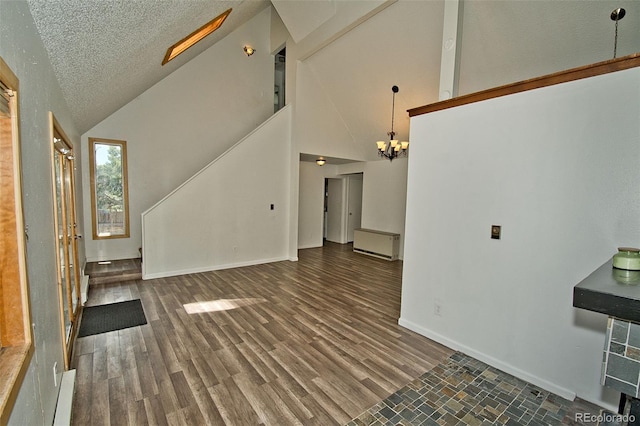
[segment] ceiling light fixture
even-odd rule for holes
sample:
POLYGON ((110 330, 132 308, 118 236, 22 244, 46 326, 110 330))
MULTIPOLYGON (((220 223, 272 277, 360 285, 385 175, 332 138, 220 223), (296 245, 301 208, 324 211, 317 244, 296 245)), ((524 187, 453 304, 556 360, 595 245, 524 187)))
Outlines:
POLYGON ((162 65, 164 65, 210 34, 217 30, 222 24, 233 9, 230 8, 183 39, 176 43, 168 49, 162 62, 162 65))
POLYGON ((395 95, 399 90, 398 86, 393 85, 392 90, 393 94, 392 107, 392 112, 391 131, 388 133, 390 140, 388 144, 384 141, 377 141, 378 155, 381 157, 389 159, 391 161, 395 158, 407 155, 407 153, 409 142, 405 141, 400 142, 395 139, 394 124, 395 100, 395 95))
POLYGON ((247 45, 243 47, 245 48, 243 49, 247 56, 251 56, 255 53, 255 49, 250 46, 247 45))
POLYGON ((316 161, 317 165, 319 166, 323 166, 326 162, 326 161, 323 157, 319 157, 316 161))

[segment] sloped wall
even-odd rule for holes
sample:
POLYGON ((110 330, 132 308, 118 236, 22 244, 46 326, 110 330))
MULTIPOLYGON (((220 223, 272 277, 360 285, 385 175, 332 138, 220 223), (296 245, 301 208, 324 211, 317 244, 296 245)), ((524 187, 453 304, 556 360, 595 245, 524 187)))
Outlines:
POLYGON ((572 308, 572 287, 609 259, 621 246, 640 244, 640 125, 640 70, 636 68, 458 107, 411 118, 412 149, 409 160, 405 252, 400 324, 549 390, 571 399, 574 395, 614 408, 618 394, 600 386, 599 379, 607 316, 572 308), (491 225, 502 225, 502 240, 490 239, 491 225))
MULTIPOLYGON (((267 8, 222 40, 180 68, 83 135, 83 146, 87 146, 89 137, 127 140, 131 238, 93 241, 90 234, 86 237, 87 257, 90 261, 139 257, 138 249, 141 245, 140 214, 252 131, 273 114, 273 91, 274 71, 273 60, 269 50, 269 38, 272 8, 267 8), (257 52, 249 58, 243 51, 245 43, 254 46, 257 52)), ((82 158, 84 166, 83 187, 85 199, 90 200, 88 156, 82 158)), ((91 209, 88 201, 85 206, 85 228, 91 230, 91 209)))
POLYGON ((366 146, 356 140, 337 110, 335 105, 329 97, 320 80, 313 70, 304 62, 300 62, 297 67, 296 95, 294 131, 299 152, 314 153, 325 156, 358 160, 363 161, 366 157, 366 146))
POLYGON ((284 260, 288 258, 289 188, 290 184, 289 161, 291 107, 285 107, 253 132, 158 203, 143 213, 143 278, 147 279, 284 260))

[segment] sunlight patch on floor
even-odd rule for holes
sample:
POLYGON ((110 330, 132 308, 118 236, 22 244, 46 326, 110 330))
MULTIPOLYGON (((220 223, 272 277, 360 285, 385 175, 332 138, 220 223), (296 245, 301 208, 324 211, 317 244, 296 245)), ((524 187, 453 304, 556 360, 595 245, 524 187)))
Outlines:
POLYGON ((232 310, 238 308, 266 302, 266 299, 262 298, 244 298, 240 299, 224 299, 201 302, 196 302, 182 305, 188 314, 193 314, 223 311, 232 310))

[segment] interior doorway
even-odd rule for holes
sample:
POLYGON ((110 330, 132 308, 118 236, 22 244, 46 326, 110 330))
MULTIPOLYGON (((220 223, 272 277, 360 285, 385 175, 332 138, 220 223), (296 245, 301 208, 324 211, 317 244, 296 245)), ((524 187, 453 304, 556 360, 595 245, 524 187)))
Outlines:
POLYGON ((51 115, 52 147, 52 165, 53 189, 55 205, 54 212, 54 223, 58 245, 56 252, 57 264, 57 282, 59 293, 60 318, 61 330, 64 346, 65 369, 68 369, 73 342, 77 328, 77 321, 80 305, 80 275, 78 257, 76 208, 75 197, 74 165, 75 159, 73 147, 52 113, 51 115))
POLYGON ((354 229, 361 228, 363 182, 363 173, 359 173, 337 178, 325 178, 324 226, 324 240, 343 244, 353 242, 354 229))
POLYGON ((274 57, 274 113, 278 111, 285 106, 285 88, 286 66, 286 47, 277 52, 274 57))
POLYGON ((353 242, 354 238, 354 230, 361 227, 362 209, 363 185, 363 173, 349 175, 348 180, 348 197, 347 210, 348 214, 347 219, 347 242, 353 242))
POLYGON ((329 178, 325 180, 325 232, 324 239, 328 241, 339 243, 344 243, 343 238, 343 216, 344 202, 343 198, 344 188, 343 189, 344 180, 339 178, 329 178))

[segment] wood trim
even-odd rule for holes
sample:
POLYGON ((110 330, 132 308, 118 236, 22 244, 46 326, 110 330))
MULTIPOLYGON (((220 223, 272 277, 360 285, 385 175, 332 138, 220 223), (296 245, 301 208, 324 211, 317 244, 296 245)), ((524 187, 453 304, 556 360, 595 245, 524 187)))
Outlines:
POLYGON ((54 225, 54 249, 56 264, 56 283, 59 297, 58 298, 59 322, 60 322, 61 338, 63 342, 63 356, 66 361, 67 358, 66 348, 64 334, 64 324, 63 315, 64 307, 62 299, 64 295, 62 291, 62 276, 59 243, 59 234, 60 224, 57 209, 57 198, 56 164, 55 159, 58 154, 54 141, 56 126, 57 122, 52 112, 49 112, 50 125, 49 130, 49 139, 51 142, 51 162, 50 166, 51 174, 52 193, 53 199, 52 210, 54 225))
POLYGON ((640 67, 640 53, 635 53, 624 57, 605 61, 559 72, 490 89, 465 95, 419 107, 413 108, 408 110, 409 116, 412 117, 437 111, 508 95, 577 80, 596 76, 632 68, 640 67))
POLYGON ((0 77, 5 85, 6 85, 17 91, 19 87, 19 83, 18 79, 8 66, 4 60, 0 56, 0 77))
MULTIPOLYGON (((2 255, 0 262, 0 347, 19 345, 23 343, 24 335, 22 327, 23 315, 22 317, 21 288, 13 284, 18 281, 20 274, 20 267, 19 263, 20 253, 18 237, 18 220, 17 213, 19 206, 14 186, 14 182, 20 172, 13 161, 16 154, 12 127, 13 117, 0 117, 0 178, 0 225, 2 229, 2 235, 0 241, 0 248, 2 255)), ((15 102, 12 97, 11 102, 15 102)))
POLYGON ((96 171, 95 168, 95 160, 94 143, 99 139, 93 138, 89 138, 88 143, 89 165, 89 174, 91 197, 91 212, 92 234, 94 240, 99 238, 97 230, 97 208, 95 176, 96 171))
POLYGON ((0 246, 5 254, 2 259, 0 278, 0 312, 4 324, 9 323, 7 327, 0 327, 5 331, 0 331, 0 383, 0 424, 7 424, 11 413, 34 352, 31 324, 29 289, 26 261, 26 239, 22 200, 19 115, 19 81, 4 60, 0 57, 0 82, 14 93, 10 100, 10 122, 5 122, 2 131, 7 133, 0 135, 0 160, 3 164, 0 191, 0 219, 3 223, 3 232, 0 238, 0 246))
POLYGON ((0 425, 5 425, 7 424, 21 386, 31 361, 35 349, 31 343, 26 343, 21 345, 5 348, 3 348, 0 358, 0 425))
POLYGON ((67 345, 67 352, 65 360, 65 370, 69 370, 75 340, 78 329, 79 321, 82 309, 80 266, 78 254, 79 252, 78 247, 77 208, 76 204, 75 165, 75 150, 73 160, 69 160, 70 170, 70 189, 73 198, 71 204, 71 216, 75 222, 72 228, 72 245, 74 272, 74 284, 76 288, 76 292, 77 302, 76 309, 73 313, 73 320, 67 345))
MULTIPOLYGON (((69 187, 62 185, 60 197, 64 200, 62 207, 62 227, 65 231, 65 246, 71 246, 73 259, 67 259, 70 255, 66 249, 64 265, 73 265, 73 271, 67 270, 65 274, 67 293, 63 295, 60 255, 60 249, 56 247, 58 293, 60 298, 59 302, 61 338, 64 343, 63 347, 65 370, 69 370, 73 348, 73 343, 77 333, 81 307, 80 292, 80 264, 78 258, 78 252, 76 202, 75 171, 75 153, 72 143, 53 113, 49 111, 49 116, 51 124, 50 139, 52 143, 51 152, 52 188, 55 199, 57 190, 55 156, 64 157, 60 149, 65 148, 71 150, 71 158, 60 159, 59 170, 60 177, 66 178, 65 167, 68 167, 69 187), (67 338, 62 297, 66 297, 69 308, 69 318, 71 322, 71 329, 67 338), (59 138, 62 146, 56 146, 54 138, 59 138), (76 299, 74 302, 72 287, 75 288, 76 299), (70 227, 67 221, 68 216, 73 222, 70 227), (71 229, 71 235, 67 236, 67 229, 71 229), (76 301, 76 310, 72 308, 76 301)), ((56 244, 59 244, 58 238, 59 224, 56 205, 54 203, 54 220, 56 244)))

